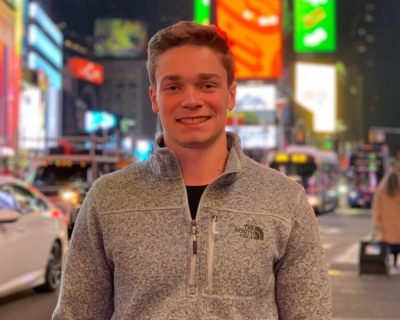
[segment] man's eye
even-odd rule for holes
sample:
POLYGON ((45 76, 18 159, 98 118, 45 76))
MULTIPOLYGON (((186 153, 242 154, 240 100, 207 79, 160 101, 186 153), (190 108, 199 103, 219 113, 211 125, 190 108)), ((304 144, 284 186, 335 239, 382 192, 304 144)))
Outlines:
POLYGON ((172 86, 169 86, 165 89, 168 90, 173 91, 178 89, 178 86, 174 85, 170 85, 172 86))
POLYGON ((214 85, 212 84, 204 84, 202 87, 206 89, 209 89, 214 88, 214 85))

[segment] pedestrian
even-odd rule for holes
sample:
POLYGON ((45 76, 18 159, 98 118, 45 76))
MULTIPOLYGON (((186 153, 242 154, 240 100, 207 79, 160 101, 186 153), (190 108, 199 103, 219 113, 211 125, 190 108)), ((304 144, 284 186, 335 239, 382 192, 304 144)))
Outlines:
POLYGON ((386 173, 378 187, 373 200, 373 221, 375 233, 379 235, 380 240, 389 244, 390 250, 394 257, 394 263, 391 272, 393 274, 399 274, 400 271, 397 265, 397 258, 400 251, 400 169, 391 169, 386 173))
POLYGON ((236 90, 233 60, 226 35, 216 27, 200 25, 192 22, 180 22, 158 32, 148 43, 148 72, 151 85, 149 90, 153 111, 158 113, 163 127, 163 133, 156 139, 150 160, 132 165, 101 177, 95 182, 82 205, 71 241, 63 275, 59 300, 53 315, 54 320, 90 319, 101 320, 156 319, 183 320, 200 319, 331 320, 331 301, 329 276, 315 216, 309 205, 303 188, 280 173, 255 162, 244 155, 239 138, 236 134, 224 131, 228 110, 234 109, 236 90))

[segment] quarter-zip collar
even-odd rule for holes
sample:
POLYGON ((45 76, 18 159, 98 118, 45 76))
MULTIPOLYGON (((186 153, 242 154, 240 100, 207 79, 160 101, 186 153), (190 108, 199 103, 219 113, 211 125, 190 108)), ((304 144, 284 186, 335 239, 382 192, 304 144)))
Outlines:
MULTIPOLYGON (((155 174, 167 180, 176 180, 181 179, 179 162, 177 157, 172 150, 164 146, 163 139, 164 139, 162 133, 156 140, 153 146, 154 150, 150 158, 150 167, 155 174)), ((225 170, 218 182, 223 184, 232 182, 232 177, 230 177, 229 173, 240 172, 246 168, 246 157, 243 152, 239 136, 236 134, 231 132, 227 132, 227 146, 229 153, 225 170)))

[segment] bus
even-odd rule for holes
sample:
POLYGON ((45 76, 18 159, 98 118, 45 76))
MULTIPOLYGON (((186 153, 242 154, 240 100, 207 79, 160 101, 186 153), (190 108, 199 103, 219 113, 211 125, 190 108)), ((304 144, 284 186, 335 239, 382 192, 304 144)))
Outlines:
POLYGON ((339 159, 337 155, 334 151, 330 151, 320 150, 312 146, 300 145, 293 145, 286 148, 284 152, 274 152, 269 154, 268 164, 271 168, 275 169, 286 175, 303 186, 307 195, 309 203, 316 213, 320 213, 332 211, 337 207, 339 202, 338 193, 339 167, 339 159))
POLYGON ((349 186, 349 192, 347 198, 348 205, 353 208, 360 207, 370 208, 373 200, 373 196, 379 183, 388 169, 389 167, 389 149, 387 145, 383 144, 358 144, 354 149, 350 157, 348 176, 349 186))

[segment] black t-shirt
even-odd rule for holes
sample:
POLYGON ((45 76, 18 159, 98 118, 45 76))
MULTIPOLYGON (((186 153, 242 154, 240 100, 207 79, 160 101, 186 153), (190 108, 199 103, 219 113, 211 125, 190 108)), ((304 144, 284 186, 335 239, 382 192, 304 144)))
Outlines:
POLYGON ((202 195, 207 185, 202 185, 204 186, 186 186, 188 198, 188 201, 191 214, 193 220, 195 220, 199 203, 202 195))

